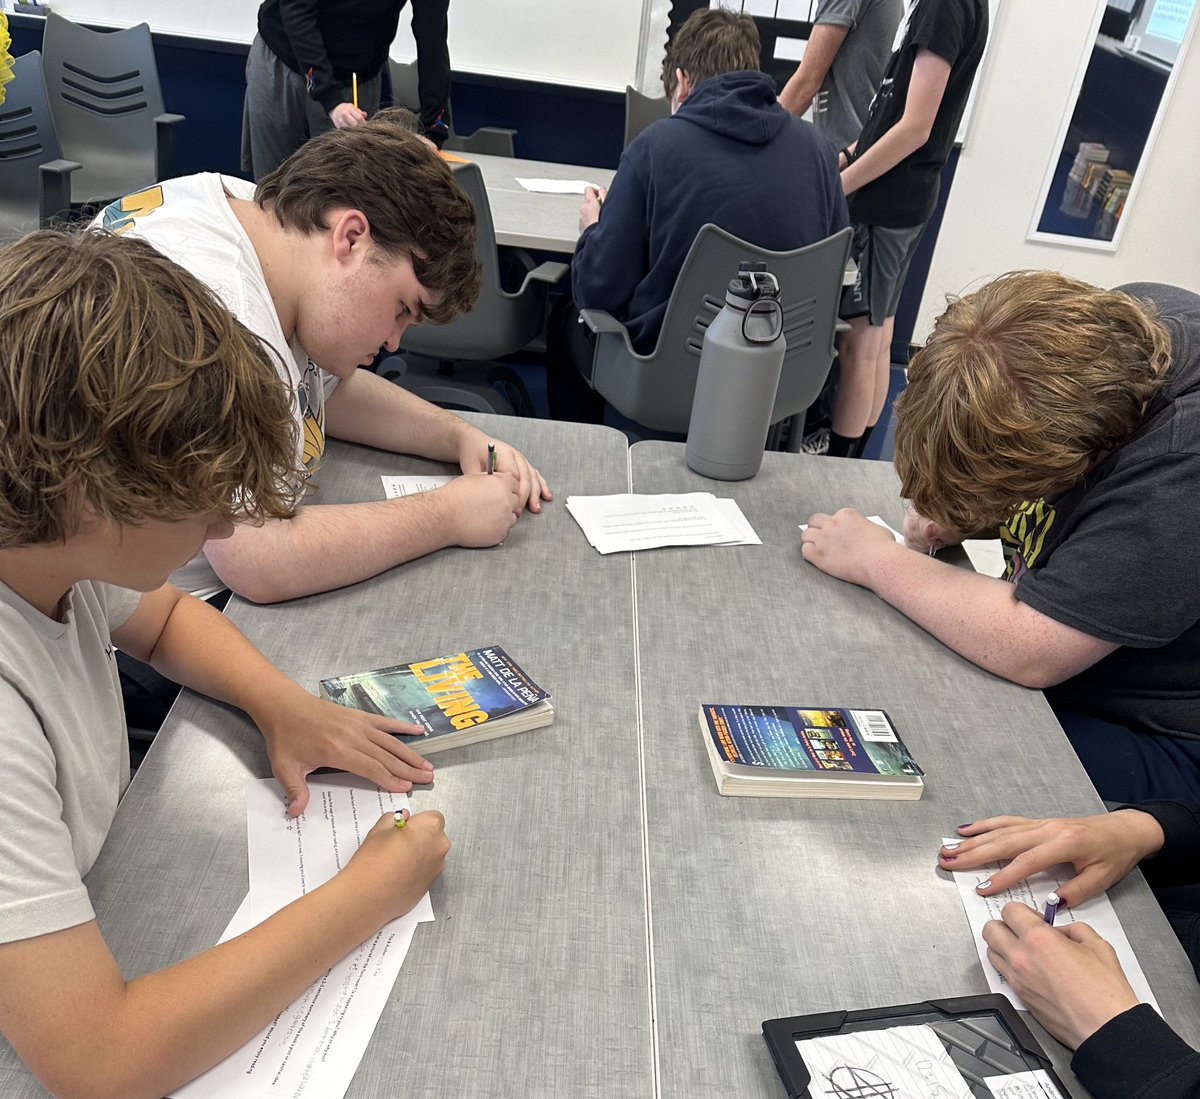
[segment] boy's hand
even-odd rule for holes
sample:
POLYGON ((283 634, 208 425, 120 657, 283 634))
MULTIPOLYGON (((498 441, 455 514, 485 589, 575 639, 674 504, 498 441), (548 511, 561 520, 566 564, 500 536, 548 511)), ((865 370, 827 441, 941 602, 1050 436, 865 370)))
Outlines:
POLYGON ((870 566, 876 556, 900 548, 889 531, 867 519, 854 509, 844 508, 832 515, 816 513, 808 521, 807 529, 802 533, 802 554, 805 560, 838 579, 870 588, 870 566))
POLYGON ((395 739, 393 733, 420 734, 421 727, 391 718, 349 708, 315 697, 294 683, 295 690, 274 697, 268 713, 252 714, 263 735, 274 775, 283 789, 291 818, 303 812, 310 798, 306 778, 317 767, 329 767, 354 773, 393 793, 409 792, 413 785, 433 782, 433 766, 411 747, 395 739))
POLYGON ((1003 816, 977 821, 956 830, 964 839, 939 851, 939 865, 948 871, 968 870, 999 861, 1008 864, 991 877, 988 888, 976 890, 984 896, 999 892, 1038 872, 1063 863, 1072 864, 1078 874, 1056 890, 1063 902, 1071 907, 1103 892, 1126 875, 1142 859, 1158 851, 1165 841, 1162 829, 1153 816, 1135 809, 1079 818, 1035 820, 1003 816))
POLYGON ((1002 920, 988 922, 982 929, 989 961, 1001 973, 1040 1022, 1057 1039, 1074 1050, 1103 1025, 1139 1002, 1121 969, 1114 949, 1087 924, 1073 923, 1057 929, 1045 923, 1041 915, 1022 903, 1008 903, 1001 912, 1002 920))
POLYGON ((515 478, 506 472, 492 475, 480 474, 465 475, 435 490, 444 528, 448 531, 450 544, 478 548, 500 545, 516 521, 522 507, 515 478))
POLYGON ((474 431, 461 442, 458 455, 460 467, 465 474, 487 473, 489 458, 488 443, 495 445, 496 473, 508 473, 516 479, 519 504, 518 513, 526 507, 535 514, 541 510, 541 500, 552 500, 552 494, 545 480, 522 453, 507 444, 490 439, 481 432, 474 431))
POLYGON ((355 878, 355 897, 378 905, 378 910, 384 913, 384 922, 406 914, 422 898, 442 871, 451 844, 445 834, 443 815, 436 811, 426 811, 411 816, 403 829, 395 828, 394 813, 386 813, 371 829, 341 874, 355 878))

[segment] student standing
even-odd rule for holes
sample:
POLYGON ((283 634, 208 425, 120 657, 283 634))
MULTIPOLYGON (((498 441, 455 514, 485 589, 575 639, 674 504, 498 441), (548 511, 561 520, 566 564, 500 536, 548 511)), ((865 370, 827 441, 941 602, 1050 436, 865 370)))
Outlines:
POLYGON ((877 422, 887 395, 894 321, 904 281, 925 225, 937 205, 941 170, 948 157, 987 40, 988 0, 911 0, 896 35, 894 51, 859 139, 840 153, 842 180, 855 230, 852 253, 858 265, 859 279, 843 300, 843 316, 852 326, 838 341, 839 385, 834 407, 829 455, 860 456, 869 430, 877 422))

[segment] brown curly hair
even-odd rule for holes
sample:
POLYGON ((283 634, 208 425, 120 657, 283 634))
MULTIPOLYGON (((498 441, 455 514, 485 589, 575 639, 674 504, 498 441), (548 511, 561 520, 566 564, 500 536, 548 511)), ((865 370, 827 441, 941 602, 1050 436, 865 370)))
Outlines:
POLYGON ((907 387, 896 402, 896 468, 903 490, 917 511, 952 531, 967 535, 1000 524, 1020 503, 1067 489, 1106 454, 1122 445, 1142 421, 1146 404, 1161 385, 1171 358, 1170 339, 1152 304, 1048 271, 1013 271, 966 296, 950 300, 926 345, 910 360, 907 387))
POLYGON ((84 502, 105 520, 127 525, 207 514, 230 520, 284 518, 294 514, 294 489, 300 478, 290 395, 261 345, 198 280, 142 241, 90 230, 78 233, 35 232, 0 251, 0 548, 61 542, 77 531, 84 502))
POLYGON ((307 234, 326 230, 328 214, 339 209, 361 210, 370 226, 371 238, 384 257, 407 256, 420 283, 441 298, 425 312, 430 321, 444 325, 472 307, 480 292, 481 274, 475 251, 476 214, 471 202, 454 179, 449 167, 426 142, 411 131, 412 112, 391 108, 378 113, 363 125, 328 131, 311 139, 257 184, 254 200, 260 208, 270 211, 282 227, 307 234))

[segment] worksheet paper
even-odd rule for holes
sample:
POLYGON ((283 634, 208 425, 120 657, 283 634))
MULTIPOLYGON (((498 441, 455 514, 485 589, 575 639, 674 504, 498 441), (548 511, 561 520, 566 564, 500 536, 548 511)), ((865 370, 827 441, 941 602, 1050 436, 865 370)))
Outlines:
POLYGON ((394 499, 430 491, 447 484, 457 478, 449 475, 399 476, 380 475, 386 499, 394 499))
POLYGON ((522 178, 518 177, 516 181, 527 191, 536 193, 575 194, 583 195, 587 187, 598 191, 602 189, 599 185, 585 180, 568 180, 545 178, 522 178))
POLYGON ((590 544, 602 554, 677 545, 728 545, 761 544, 761 539, 756 535, 734 500, 716 498, 712 493, 698 493, 653 495, 625 494, 602 496, 569 496, 566 506, 582 528, 590 544))
MULTIPOLYGON (((895 540, 901 544, 905 542, 902 534, 898 532, 879 516, 867 516, 867 520, 890 532, 895 540)), ((807 529, 808 524, 800 524, 798 528, 802 531, 807 529)))
MULTIPOLYGON (((434 919, 428 893, 412 911, 386 925, 336 964, 238 1051, 173 1094, 174 1099, 340 1099, 348 1087, 391 993, 418 924, 434 919)), ((277 783, 272 779, 248 781, 246 791, 250 891, 221 936, 221 942, 240 935, 310 890, 329 880, 350 858, 380 815, 408 807, 408 795, 391 794, 346 773, 309 781, 310 801, 303 815, 289 820, 277 783)))
MULTIPOLYGON (((390 923, 335 965, 239 1050, 171 1095, 177 1099, 340 1099, 345 1095, 392 990, 418 924, 411 914, 390 923)), ((244 901, 221 937, 222 942, 246 932, 256 923, 244 901)))
MULTIPOLYGON (((975 892, 976 886, 999 872, 1008 863, 998 862, 969 871, 953 872, 980 960, 992 992, 1003 993, 1018 1009, 1028 1010, 1013 989, 987 959, 987 948, 982 938, 984 923, 1000 918, 1000 912, 1006 904, 1013 901, 1026 904, 1040 914, 1044 912, 1047 894, 1058 890, 1077 875, 1072 866, 1063 864, 1035 874, 998 894, 982 897, 975 892)), ((1113 947, 1126 977, 1139 1000, 1159 1010, 1157 1002, 1107 895, 1102 894, 1072 908, 1060 907, 1056 912, 1055 927, 1077 922, 1087 924, 1113 947)), ((961 837, 943 839, 943 844, 960 843, 961 837)))

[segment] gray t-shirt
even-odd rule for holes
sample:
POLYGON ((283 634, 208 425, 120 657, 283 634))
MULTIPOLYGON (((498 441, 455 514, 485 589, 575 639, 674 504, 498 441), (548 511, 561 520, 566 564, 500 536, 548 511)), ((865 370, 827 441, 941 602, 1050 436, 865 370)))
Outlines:
POLYGON ((1116 288, 1155 305, 1171 337, 1172 361, 1161 390, 1151 399, 1137 431, 1079 484, 1057 496, 1025 505, 1009 523, 1005 538, 1015 550, 1010 570, 1018 599, 1038 611, 1087 635, 1121 645, 1113 653, 1045 693, 1054 706, 1095 716, 1141 732, 1200 738, 1200 433, 1200 295, 1166 285, 1139 283, 1116 288))
POLYGON ((843 26, 850 29, 829 69, 814 108, 813 121, 839 149, 855 142, 861 130, 891 54, 895 35, 903 12, 903 0, 820 0, 813 23, 843 26))
POLYGON ((122 699, 110 635, 137 607, 140 594, 96 582, 83 582, 71 589, 61 623, 47 617, 0 582, 0 753, 5 777, 0 786, 0 942, 12 942, 68 928, 95 918, 82 878, 97 857, 129 779, 129 759, 122 699))

